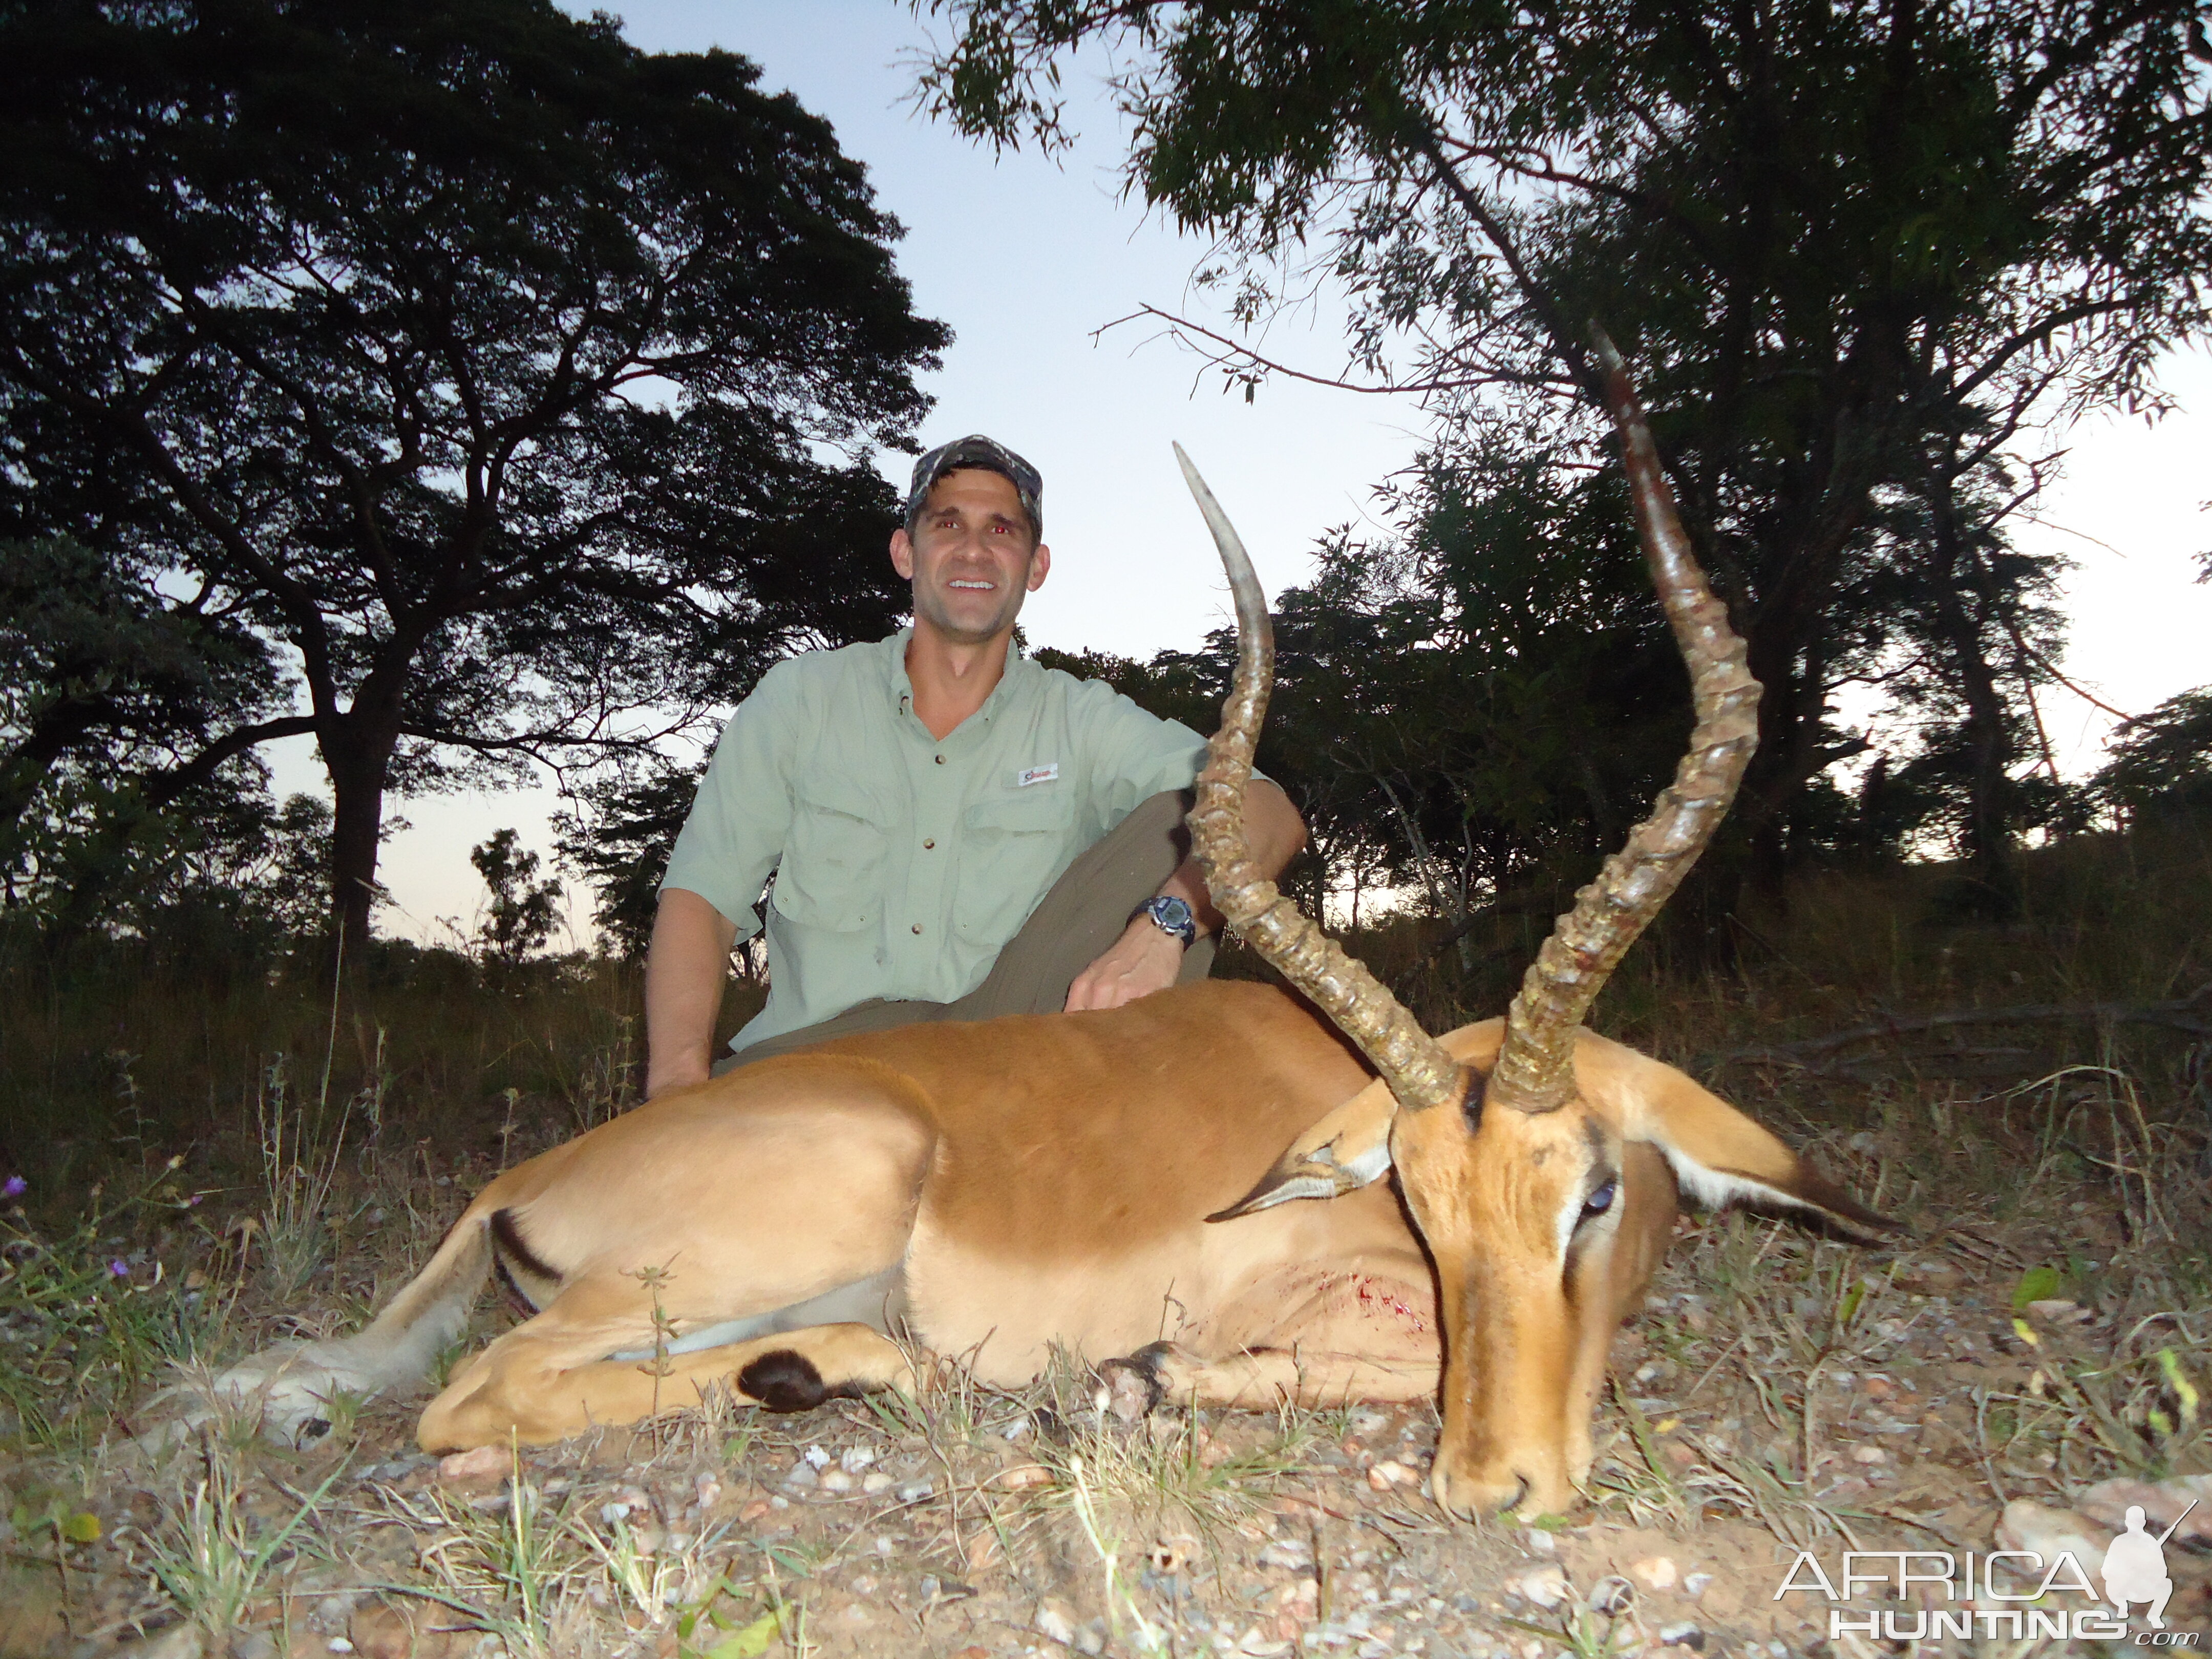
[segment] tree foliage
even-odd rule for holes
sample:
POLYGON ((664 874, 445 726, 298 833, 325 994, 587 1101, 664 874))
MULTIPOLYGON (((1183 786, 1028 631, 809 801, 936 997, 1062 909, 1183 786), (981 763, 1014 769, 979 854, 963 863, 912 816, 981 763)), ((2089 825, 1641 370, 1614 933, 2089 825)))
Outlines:
MULTIPOLYGON (((912 383, 949 337, 914 313, 889 251, 898 233, 828 128, 733 54, 646 55, 623 44, 611 19, 574 21, 541 0, 471 0, 468 5, 204 0, 158 7, 49 0, 0 13, 0 532, 52 549, 64 535, 94 556, 85 605, 140 629, 112 639, 116 663, 45 666, 44 731, 75 721, 80 749, 126 739, 123 665, 148 629, 190 626, 205 663, 260 658, 262 697, 155 698, 188 714, 167 742, 179 763, 311 732, 333 782, 332 897, 350 939, 365 935, 386 793, 498 781, 524 766, 634 746, 738 695, 777 653, 887 628, 902 598, 876 557, 894 501, 866 459, 872 445, 902 445, 926 402, 912 383), (299 703, 282 696, 278 661, 297 672, 299 703)), ((63 752, 11 717, 9 787, 16 796, 63 752)))
MULTIPOLYGON (((1127 177, 1149 202, 1222 239, 1235 318, 1251 324, 1322 275, 1351 301, 1348 378, 1419 392, 1440 418, 1447 450, 1474 458, 1509 445, 1570 459, 1604 441, 1589 404, 1584 319, 1600 318, 1628 352, 1693 539, 1747 637, 1763 696, 1760 744, 1737 811, 1759 876, 1778 882, 1814 781, 1857 746, 1831 719, 1838 689, 1892 673, 1927 643, 1867 600, 1882 574, 1976 617, 1929 616, 1967 724, 1979 847, 2007 835, 2009 708, 2031 693, 2032 661, 1975 592, 2004 570, 1966 556, 1996 521, 1960 520, 1966 505, 2006 495, 2032 422, 2062 410, 2158 401, 2150 368, 2162 349, 2204 329, 2212 225, 2206 214, 2212 51, 2193 0, 1979 0, 1505 5, 1492 0, 1205 0, 1176 6, 1103 0, 943 0, 952 36, 924 76, 926 99, 967 131, 1001 143, 1062 141, 1056 74, 1073 47, 1110 40, 1133 137, 1127 177), (1893 507, 1911 499, 1922 521, 1909 538, 1893 507), (1950 552, 1929 551, 1948 517, 1950 552)), ((1184 330, 1250 386, 1281 368, 1219 331, 1184 330)), ((2033 592, 2002 597, 1998 611, 2033 606, 2033 592)))

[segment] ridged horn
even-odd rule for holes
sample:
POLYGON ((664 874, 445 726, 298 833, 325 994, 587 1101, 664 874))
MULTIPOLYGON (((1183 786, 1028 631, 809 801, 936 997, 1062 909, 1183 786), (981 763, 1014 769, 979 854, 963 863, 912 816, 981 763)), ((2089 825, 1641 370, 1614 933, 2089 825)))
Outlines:
POLYGON ((1762 689, 1747 671, 1746 648, 1696 561, 1662 470, 1651 434, 1613 342, 1593 326, 1605 403, 1621 432, 1638 534, 1657 592, 1691 674, 1696 719, 1686 753, 1649 817, 1633 830, 1540 948, 1508 1012, 1506 1033, 1486 1089, 1486 1103, 1533 1113, 1554 1109, 1572 1092, 1575 1033, 1615 966, 1682 882, 1727 813, 1757 742, 1757 711, 1762 689))
POLYGON ((1220 552, 1234 598, 1238 627, 1238 663, 1218 730, 1210 740, 1208 764, 1197 778, 1195 805, 1189 817, 1193 850, 1201 865, 1213 902, 1261 955, 1322 1010, 1365 1053, 1401 1107, 1414 1111, 1459 1100, 1467 1085, 1461 1067, 1377 980, 1301 912, 1254 863, 1243 830, 1244 796, 1273 678, 1273 644, 1265 596, 1241 540, 1179 443, 1174 453, 1220 552))

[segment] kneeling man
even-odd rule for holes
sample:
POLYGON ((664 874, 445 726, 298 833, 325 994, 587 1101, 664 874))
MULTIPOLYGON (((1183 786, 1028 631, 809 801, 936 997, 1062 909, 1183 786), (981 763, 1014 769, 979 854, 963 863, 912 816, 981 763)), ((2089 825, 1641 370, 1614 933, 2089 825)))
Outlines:
MULTIPOLYGON (((1151 715, 1107 686, 1040 667, 1018 653, 1012 637, 1024 596, 1044 583, 1052 559, 1041 538, 1041 476, 992 439, 974 435, 933 449, 919 461, 890 556, 913 591, 913 625, 884 641, 799 655, 772 668, 727 723, 664 878, 647 971, 647 1097, 698 1082, 714 1070, 830 1038, 922 1020, 1109 1008, 1207 972, 1218 924, 1181 824, 1206 744, 1186 726, 1151 715), (718 1067, 709 1052, 731 945, 762 927, 752 904, 773 870, 766 910, 771 994, 718 1067)), ((1279 788, 1255 779, 1247 822, 1257 861, 1273 876, 1304 843, 1304 824, 1279 788)))

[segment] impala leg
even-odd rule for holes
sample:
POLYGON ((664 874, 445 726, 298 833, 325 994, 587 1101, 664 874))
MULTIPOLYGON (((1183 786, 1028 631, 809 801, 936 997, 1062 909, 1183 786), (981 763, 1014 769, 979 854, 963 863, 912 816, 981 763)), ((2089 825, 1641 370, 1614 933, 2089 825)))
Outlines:
POLYGON ((570 1291, 545 1312, 508 1332, 471 1360, 422 1413, 417 1439, 425 1450, 443 1452, 487 1444, 551 1443, 601 1425, 626 1424, 698 1404, 713 1384, 726 1385, 740 1401, 784 1411, 809 1409, 826 1400, 887 1389, 911 1392, 913 1375, 899 1346, 864 1323, 826 1324, 660 1358, 607 1358, 617 1342, 634 1340, 634 1329, 611 1340, 605 1325, 582 1308, 562 1309, 576 1291, 570 1291))
POLYGON ((1206 1405, 1270 1410, 1285 1401, 1309 1407, 1340 1406, 1353 1400, 1401 1401, 1433 1397, 1439 1385, 1441 1355, 1433 1285, 1422 1257, 1410 1251, 1388 1261, 1347 1268, 1300 1265, 1268 1274, 1180 1341, 1159 1342, 1101 1367, 1115 1413, 1130 1421, 1160 1406, 1206 1405))

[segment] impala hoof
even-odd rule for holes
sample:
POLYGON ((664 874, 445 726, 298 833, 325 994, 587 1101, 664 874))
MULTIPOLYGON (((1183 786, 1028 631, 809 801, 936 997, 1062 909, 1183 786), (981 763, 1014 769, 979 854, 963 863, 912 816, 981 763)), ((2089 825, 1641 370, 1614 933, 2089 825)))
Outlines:
POLYGON ((1127 1357, 1107 1360, 1099 1366, 1101 1404, 1118 1420, 1127 1425, 1137 1425, 1164 1404, 1189 1367, 1189 1358, 1171 1343, 1158 1341, 1127 1357))

